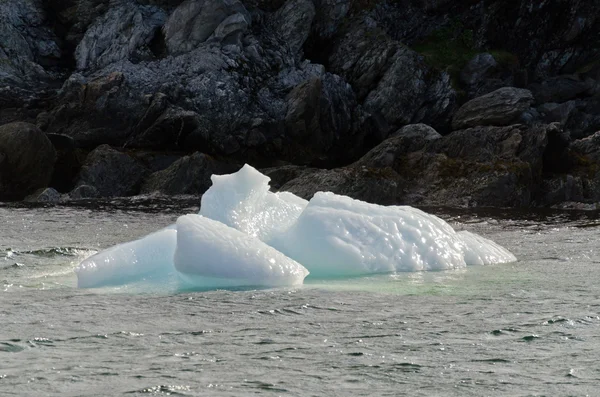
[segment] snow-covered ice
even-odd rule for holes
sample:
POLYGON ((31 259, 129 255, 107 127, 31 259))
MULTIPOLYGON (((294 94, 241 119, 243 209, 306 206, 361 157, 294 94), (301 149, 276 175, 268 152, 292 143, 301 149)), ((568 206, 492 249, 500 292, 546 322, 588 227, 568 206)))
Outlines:
POLYGON ((457 232, 442 219, 408 206, 378 206, 328 192, 319 192, 308 202, 288 192, 274 193, 269 191, 269 178, 247 164, 238 173, 212 177, 213 185, 202 197, 200 214, 180 217, 177 224, 136 241, 109 248, 82 262, 76 269, 80 288, 127 282, 134 279, 176 272, 188 283, 205 288, 244 286, 277 286, 301 284, 309 271, 312 278, 353 276, 377 273, 455 269, 471 265, 484 265, 517 261, 510 252, 494 242, 469 232, 457 232))

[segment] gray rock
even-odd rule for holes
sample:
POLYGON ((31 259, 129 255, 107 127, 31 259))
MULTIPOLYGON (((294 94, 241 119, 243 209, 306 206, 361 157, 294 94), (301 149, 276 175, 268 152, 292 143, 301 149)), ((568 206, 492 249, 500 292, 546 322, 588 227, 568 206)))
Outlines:
POLYGON ((247 16, 241 13, 237 13, 229 16, 219 24, 211 37, 216 40, 225 44, 234 44, 238 46, 242 46, 241 40, 243 35, 250 25, 250 20, 248 20, 247 16))
POLYGON ((82 167, 75 186, 90 185, 96 189, 99 197, 111 197, 130 196, 136 194, 139 190, 143 179, 148 171, 129 155, 120 152, 107 145, 101 145, 90 153, 87 157, 82 167))
POLYGON ((452 125, 454 130, 477 126, 501 126, 513 124, 523 112, 528 109, 533 101, 533 96, 529 90, 521 89, 510 87, 505 87, 469 101, 462 106, 454 115, 452 125))
POLYGON ((332 163, 337 161, 342 162, 359 152, 363 142, 364 136, 358 132, 356 127, 361 116, 360 110, 357 106, 355 97, 350 87, 338 76, 327 74, 320 78, 314 78, 300 84, 289 93, 287 99, 287 112, 285 118, 285 132, 286 144, 284 148, 285 159, 297 164, 319 163, 319 158, 329 158, 332 163))
POLYGON ((44 86, 49 81, 59 76, 45 70, 39 63, 56 62, 61 56, 61 51, 57 43, 59 40, 50 28, 42 0, 5 0, 0 2, 0 84, 16 85, 23 88, 44 86))
POLYGON ((363 106, 366 111, 378 117, 391 126, 399 126, 413 123, 426 122, 436 127, 443 127, 448 123, 450 114, 455 108, 456 94, 450 83, 450 79, 448 73, 436 71, 427 65, 421 56, 407 47, 393 40, 377 27, 372 27, 365 23, 358 23, 336 42, 329 58, 332 71, 344 77, 352 84, 359 101, 364 100, 363 106))
POLYGON ((313 25, 313 31, 322 39, 327 39, 332 37, 336 32, 338 28, 344 21, 350 10, 352 1, 348 0, 314 0, 316 11, 315 19, 313 25))
POLYGON ((212 185, 211 178, 213 174, 220 175, 235 172, 241 167, 238 165, 220 162, 204 154, 196 152, 190 156, 186 156, 173 163, 171 166, 164 170, 156 172, 150 175, 144 183, 141 189, 141 193, 150 193, 157 192, 170 195, 187 194, 192 194, 201 195, 212 185))
POLYGON ((358 167, 346 167, 329 170, 321 170, 303 175, 286 183, 281 187, 280 191, 288 191, 308 200, 318 191, 330 191, 334 193, 349 196, 353 198, 372 203, 384 205, 396 204, 399 188, 399 178, 392 169, 380 170, 358 167))
POLYGON ((72 75, 62 87, 59 99, 50 116, 52 120, 47 128, 47 132, 64 134, 73 138, 77 147, 92 149, 101 144, 110 144, 116 146, 120 146, 124 144, 129 134, 130 125, 141 118, 145 109, 143 96, 133 94, 129 85, 123 73, 108 71, 106 74, 102 73, 100 77, 87 79, 79 74, 72 75))
POLYGON ((572 175, 568 175, 564 176, 543 180, 540 185, 540 191, 537 195, 538 197, 535 204, 538 206, 552 206, 566 202, 579 202, 588 201, 584 195, 584 185, 581 177, 575 177, 572 175))
MULTIPOLYGON (((240 14, 249 26, 251 22, 251 15, 239 0, 186 0, 171 14, 164 26, 165 39, 168 50, 172 54, 179 54, 188 52, 198 47, 198 45, 206 41, 228 17, 236 14, 240 14)), ((221 34, 226 30, 226 26, 221 26, 221 34)))
POLYGON ((498 65, 496 61, 492 55, 488 53, 480 53, 470 60, 463 69, 460 74, 460 78, 463 83, 470 86, 477 84, 490 75, 498 65))
POLYGON ((94 22, 88 29, 76 48, 75 55, 77 69, 99 69, 117 61, 134 57, 141 59, 153 57, 148 47, 156 31, 165 23, 166 15, 160 8, 140 5, 132 0, 120 1, 119 6, 111 7, 106 14, 94 22))
POLYGON ((371 169, 397 168, 400 161, 409 153, 415 152, 424 149, 428 142, 442 138, 442 136, 429 126, 422 124, 407 125, 398 131, 371 150, 355 163, 356 166, 364 167, 371 169))
POLYGON ((270 178, 270 186, 272 190, 278 190, 286 183, 294 179, 320 171, 319 169, 304 166, 290 165, 285 165, 283 166, 279 166, 261 169, 259 171, 270 178))
POLYGON ((56 152, 51 142, 39 128, 32 124, 17 122, 0 126, 0 200, 19 200, 38 189, 47 187, 51 179, 56 159, 56 152))
POLYGON ((62 197, 60 193, 53 188, 42 188, 37 190, 37 191, 26 197, 25 197, 24 201, 28 202, 45 203, 56 203, 60 201, 62 197))
POLYGON ((438 139, 442 137, 435 129, 428 125, 420 123, 422 124, 413 124, 407 125, 403 127, 390 136, 399 136, 404 138, 415 139, 421 138, 426 141, 438 139))
POLYGON ((281 8, 274 13, 271 19, 271 25, 276 35, 290 50, 292 54, 298 54, 301 50, 310 33, 312 23, 315 16, 315 6, 311 0, 287 0, 281 8))
POLYGON ((187 136, 194 133, 200 127, 201 121, 200 117, 196 112, 183 110, 184 109, 173 107, 169 107, 146 129, 129 138, 127 146, 132 147, 140 147, 152 149, 174 149, 179 147, 183 147, 187 136))
POLYGON ((574 99, 580 96, 587 96, 589 90, 593 88, 595 83, 594 80, 590 79, 581 80, 577 75, 562 75, 544 81, 540 83, 535 83, 528 86, 529 90, 534 94, 536 104, 542 104, 552 102, 559 103, 574 99))
POLYGON ((439 139, 429 141, 409 140, 400 136, 391 137, 373 149, 353 166, 381 172, 395 171, 392 178, 400 187, 396 196, 398 202, 415 205, 484 206, 527 206, 531 203, 542 174, 544 151, 546 147, 549 131, 557 128, 557 125, 543 126, 517 126, 506 127, 478 127, 454 132, 439 139))
POLYGON ((549 123, 552 122, 558 122, 564 125, 569 118, 571 113, 576 107, 576 101, 569 101, 561 104, 553 103, 547 103, 540 106, 537 109, 542 116, 544 121, 549 123))

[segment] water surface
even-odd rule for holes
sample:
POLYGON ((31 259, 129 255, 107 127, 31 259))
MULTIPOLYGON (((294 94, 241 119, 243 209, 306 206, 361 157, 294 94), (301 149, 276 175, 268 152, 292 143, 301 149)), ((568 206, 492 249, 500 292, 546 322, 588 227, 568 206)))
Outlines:
POLYGON ((151 290, 143 282, 123 287, 77 290, 73 267, 82 259, 102 248, 141 236, 174 222, 179 214, 198 211, 191 200, 172 201, 142 200, 51 207, 0 205, 0 396, 202 395, 211 396, 279 395, 302 396, 594 396, 600 383, 600 287, 600 255, 597 248, 600 226, 597 213, 486 211, 475 213, 443 209, 431 209, 457 228, 477 232, 509 248, 519 259, 519 263, 431 273, 410 273, 325 281, 308 279, 302 288, 232 291, 179 291, 171 279, 151 290))

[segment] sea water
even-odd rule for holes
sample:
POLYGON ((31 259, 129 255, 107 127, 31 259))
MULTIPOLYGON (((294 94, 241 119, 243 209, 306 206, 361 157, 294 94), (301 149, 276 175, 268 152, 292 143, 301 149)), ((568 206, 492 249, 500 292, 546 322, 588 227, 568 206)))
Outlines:
POLYGON ((458 212, 442 209, 426 209, 447 220, 454 229, 475 232, 508 248, 520 260, 516 263, 434 272, 417 272, 322 280, 307 278, 303 286, 271 289, 185 290, 166 275, 162 283, 151 281, 97 289, 78 289, 74 268, 82 259, 110 246, 146 235, 174 223, 180 214, 198 212, 194 200, 171 201, 167 209, 162 201, 150 200, 146 202, 97 203, 75 207, 46 207, 0 206, 0 396, 208 395, 213 396, 275 395, 306 396, 521 396, 596 395, 600 377, 600 288, 599 222, 597 213, 458 212))

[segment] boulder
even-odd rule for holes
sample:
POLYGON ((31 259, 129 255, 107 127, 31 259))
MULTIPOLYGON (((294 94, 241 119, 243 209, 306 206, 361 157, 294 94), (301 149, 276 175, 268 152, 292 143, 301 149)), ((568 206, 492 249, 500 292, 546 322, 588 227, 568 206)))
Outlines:
POLYGON ((212 185, 211 178, 212 174, 219 175, 236 172, 241 166, 233 164, 220 162, 204 154, 197 152, 191 155, 183 157, 164 170, 153 173, 146 180, 142 186, 141 193, 152 193, 157 192, 169 195, 190 194, 201 195, 212 185))
POLYGON ((51 142, 41 130, 31 123, 16 122, 0 126, 0 200, 19 200, 38 189, 47 187, 51 179, 56 158, 56 152, 51 142))
POLYGON ((471 100, 464 104, 454 115, 452 125, 453 129, 456 130, 478 126, 503 126, 515 123, 523 112, 528 109, 533 101, 533 97, 530 91, 528 90, 511 87, 504 87, 485 95, 471 100))
POLYGON ((28 202, 41 203, 56 203, 60 201, 62 197, 58 191, 53 188, 42 188, 25 197, 24 201, 28 202))
MULTIPOLYGON (((87 157, 82 167, 76 182, 76 188, 83 185, 89 185, 96 189, 99 197, 111 197, 130 196, 138 193, 140 187, 143 179, 148 171, 129 155, 118 151, 112 148, 108 145, 101 145, 92 151, 87 157)), ((71 193, 72 198, 75 193, 71 193)))
POLYGON ((428 141, 438 139, 442 137, 434 128, 430 126, 425 124, 420 123, 418 124, 413 124, 407 125, 403 127, 391 135, 392 137, 396 137, 396 136, 409 139, 423 139, 424 141, 428 141))

